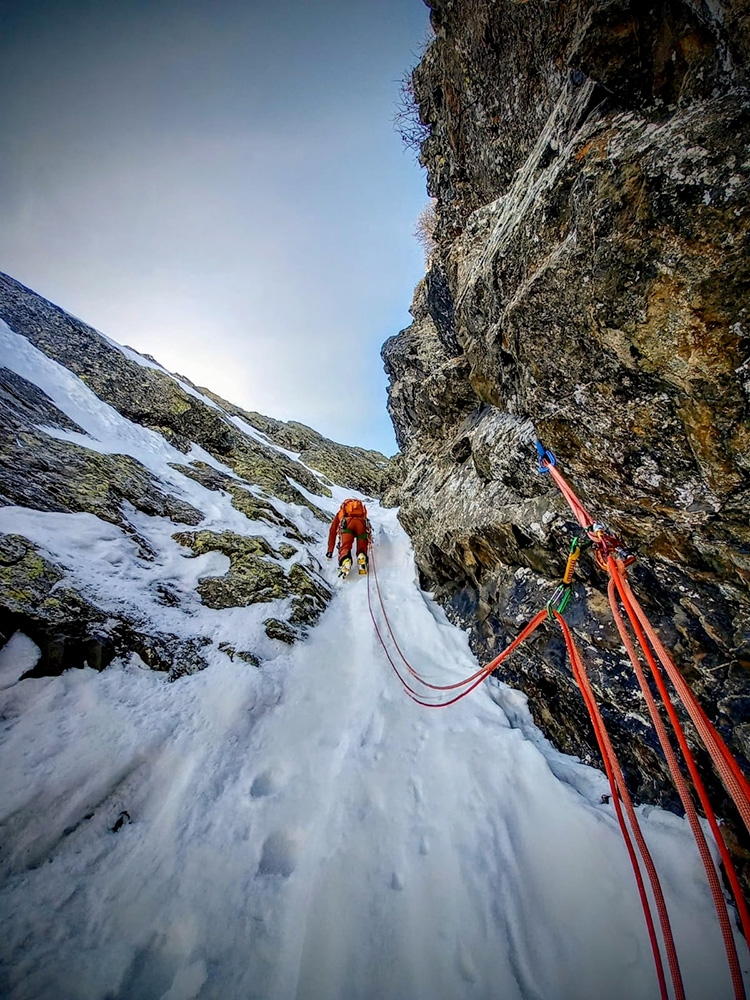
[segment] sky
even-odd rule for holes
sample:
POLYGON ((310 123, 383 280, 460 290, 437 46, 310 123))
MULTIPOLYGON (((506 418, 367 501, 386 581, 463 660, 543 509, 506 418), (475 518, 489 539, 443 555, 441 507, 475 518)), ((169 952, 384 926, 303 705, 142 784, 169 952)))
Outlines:
POLYGON ((163 0, 13 0, 4 7, 0 60, 0 268, 117 341, 154 356, 164 366, 248 409, 309 424, 332 439, 394 453, 397 449, 385 405, 386 379, 378 352, 384 340, 408 325, 411 295, 424 270, 423 254, 413 235, 416 218, 427 201, 424 173, 392 127, 400 80, 417 60, 429 34, 428 11, 421 0, 163 0))

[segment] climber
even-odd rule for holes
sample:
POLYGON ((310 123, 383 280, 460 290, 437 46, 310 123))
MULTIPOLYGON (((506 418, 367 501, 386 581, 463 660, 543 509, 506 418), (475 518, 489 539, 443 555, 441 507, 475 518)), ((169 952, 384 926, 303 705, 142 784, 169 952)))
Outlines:
POLYGON ((329 533, 326 557, 332 559, 337 533, 339 533, 339 576, 344 577, 348 574, 352 566, 351 550, 356 537, 357 561, 360 575, 367 574, 367 555, 370 532, 366 506, 359 499, 348 498, 344 501, 332 522, 329 533))

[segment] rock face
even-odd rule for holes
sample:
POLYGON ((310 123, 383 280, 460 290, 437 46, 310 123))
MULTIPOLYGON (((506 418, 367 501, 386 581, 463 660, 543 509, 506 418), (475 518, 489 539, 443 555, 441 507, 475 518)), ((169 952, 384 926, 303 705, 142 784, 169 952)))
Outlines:
MULTIPOLYGON (((402 452, 392 470, 387 498, 401 505, 400 519, 414 541, 422 581, 471 632, 480 657, 495 655, 550 595, 560 578, 576 524, 549 476, 536 472, 535 434, 550 448, 587 507, 639 557, 630 574, 636 590, 704 707, 744 766, 750 759, 750 340, 748 309, 750 103, 746 92, 750 23, 744 4, 707 5, 676 0, 641 7, 622 0, 558 3, 462 0, 428 0, 435 37, 412 76, 419 115, 428 132, 420 153, 437 211, 436 246, 412 302, 413 325, 384 344, 383 356, 390 381, 389 408, 402 452)), ((584 555, 568 618, 578 636, 631 785, 639 797, 674 806, 675 796, 608 610, 605 575, 584 555)), ((536 720, 559 747, 596 763, 599 754, 559 636, 551 628, 510 661, 502 677, 527 692, 536 720)))
POLYGON ((202 668, 218 652, 256 664, 279 650, 277 642, 294 643, 317 620, 332 596, 308 543, 321 544, 331 515, 309 499, 309 493, 326 503, 332 481, 376 495, 390 463, 383 455, 334 443, 301 424, 288 424, 241 410, 161 368, 156 362, 117 345, 4 274, 0 277, 0 339, 0 519, 11 528, 0 529, 0 644, 19 628, 38 645, 41 656, 32 673, 43 677, 84 663, 102 670, 117 655, 136 653, 147 666, 168 671, 172 679, 202 668), (260 636, 261 648, 236 649, 221 641, 221 613, 250 608, 257 619, 247 636, 260 636), (110 559, 114 581, 122 579, 123 594, 103 580, 110 559))
MULTIPOLYGON (((230 558, 230 570, 226 575, 219 577, 208 577, 201 580, 197 589, 204 605, 216 609, 240 607, 292 596, 292 611, 289 621, 292 625, 314 624, 332 596, 329 588, 320 582, 299 562, 293 563, 288 573, 275 559, 292 558, 298 551, 290 545, 284 550, 283 542, 276 551, 263 536, 245 536, 230 532, 217 533, 205 531, 194 533, 179 533, 173 536, 179 543, 189 547, 195 556, 217 550, 230 558)), ((289 629, 293 641, 299 634, 289 629)))
POLYGON ((389 460, 377 451, 339 444, 326 438, 311 428, 296 421, 284 422, 270 418, 256 412, 249 412, 228 402, 205 388, 201 388, 201 392, 221 405, 225 411, 241 418, 263 433, 273 443, 298 454, 301 462, 322 473, 331 480, 345 487, 374 495, 380 495, 389 467, 389 460))

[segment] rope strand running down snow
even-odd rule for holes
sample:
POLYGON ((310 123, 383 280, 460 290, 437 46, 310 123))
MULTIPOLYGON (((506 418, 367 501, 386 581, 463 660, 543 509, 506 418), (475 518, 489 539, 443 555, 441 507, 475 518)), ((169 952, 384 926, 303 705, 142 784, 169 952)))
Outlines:
POLYGON ((382 613, 387 629, 399 656, 412 676, 420 683, 431 690, 448 692, 463 687, 463 691, 448 701, 425 701, 425 696, 414 690, 403 676, 389 651, 375 617, 371 599, 370 582, 370 574, 368 574, 368 606, 377 637, 393 670, 409 696, 419 704, 425 707, 446 707, 455 703, 475 689, 480 684, 527 638, 538 628, 547 617, 546 610, 539 612, 501 654, 476 672, 460 681, 449 685, 435 685, 425 680, 405 657, 395 637, 386 611, 378 581, 374 555, 371 548, 370 562, 382 613))
POLYGON ((613 801, 636 881, 647 926, 661 994, 665 1000, 668 996, 659 946, 657 941, 649 903, 639 865, 625 821, 620 802, 624 804, 628 819, 645 866, 656 904, 663 936, 665 943, 673 986, 677 1000, 684 1000, 684 988, 667 909, 659 877, 642 833, 617 756, 613 747, 578 650, 564 618, 557 612, 553 612, 562 630, 576 680, 590 716, 612 791, 613 801))
MULTIPOLYGON (((744 988, 736 949, 717 869, 709 849, 685 780, 680 771, 677 759, 635 650, 617 605, 615 577, 611 577, 608 593, 614 619, 623 642, 628 653, 671 774, 684 808, 704 866, 721 930, 736 997, 744 997, 744 988)), ((737 904, 744 933, 747 935, 749 927, 747 908, 732 860, 722 837, 716 817, 693 757, 678 721, 671 700, 652 659, 649 655, 641 633, 636 633, 657 684, 696 790, 720 852, 737 904)))
MULTIPOLYGON (((660 952, 650 908, 638 862, 620 803, 622 798, 637 845, 645 866, 656 903, 676 1000, 684 1000, 685 996, 679 964, 666 905, 657 872, 639 825, 624 779, 621 768, 613 749, 578 652, 562 616, 554 610, 554 614, 562 628, 577 681, 590 715, 610 783, 616 812, 639 892, 652 950, 662 1000, 669 1000, 660 952)), ((370 562, 381 609, 388 631, 401 659, 413 677, 426 686, 435 690, 448 690, 470 685, 453 698, 445 701, 427 701, 414 690, 401 673, 385 642, 374 613, 371 596, 370 577, 368 573, 368 605, 377 637, 393 670, 410 698, 418 704, 431 708, 448 707, 467 695, 480 684, 550 616, 546 609, 539 612, 505 650, 483 668, 456 684, 440 686, 427 683, 405 657, 395 637, 385 607, 377 578, 376 560, 371 549, 370 562)))

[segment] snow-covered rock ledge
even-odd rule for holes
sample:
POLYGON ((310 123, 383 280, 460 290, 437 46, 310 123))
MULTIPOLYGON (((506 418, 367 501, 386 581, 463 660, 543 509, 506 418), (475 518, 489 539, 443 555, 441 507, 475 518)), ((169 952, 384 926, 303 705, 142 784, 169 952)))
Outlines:
POLYGON ((37 644, 40 657, 30 669, 34 675, 50 675, 72 666, 106 667, 114 657, 136 653, 144 663, 175 678, 202 668, 218 656, 235 655, 255 665, 297 640, 317 620, 332 595, 318 562, 328 521, 334 507, 332 474, 344 485, 376 492, 389 463, 383 455, 332 443, 307 427, 248 413, 164 370, 155 361, 119 346, 6 276, 0 276, 0 494, 5 505, 0 508, 0 633, 7 639, 19 628, 37 644), (231 642, 223 634, 232 619, 242 621, 231 642))

